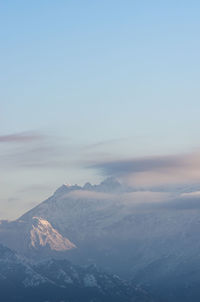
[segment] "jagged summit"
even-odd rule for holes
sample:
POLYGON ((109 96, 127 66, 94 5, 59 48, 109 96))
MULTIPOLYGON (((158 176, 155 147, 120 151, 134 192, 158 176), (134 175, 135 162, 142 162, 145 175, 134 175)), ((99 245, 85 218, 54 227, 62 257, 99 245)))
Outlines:
POLYGON ((109 177, 104 180, 99 184, 96 184, 92 185, 91 183, 87 182, 84 186, 80 186, 76 184, 74 185, 64 184, 55 191, 54 195, 62 195, 66 193, 68 193, 72 191, 82 190, 83 191, 87 191, 106 192, 114 193, 117 191, 125 191, 127 188, 124 187, 117 179, 113 177, 109 177))
POLYGON ((110 177, 101 182, 99 186, 97 187, 100 189, 104 189, 106 191, 114 191, 120 189, 122 189, 123 186, 122 185, 117 179, 113 177, 110 177))
POLYGON ((83 190, 88 190, 88 191, 92 190, 94 186, 90 183, 88 182, 84 184, 86 185, 83 186, 83 190))
POLYGON ((110 186, 115 185, 121 185, 121 183, 114 177, 109 177, 107 178, 100 183, 100 185, 104 184, 108 185, 112 185, 110 186))
POLYGON ((72 185, 64 184, 56 190, 54 194, 55 195, 61 195, 67 193, 71 191, 74 191, 83 189, 82 187, 77 185, 72 185))

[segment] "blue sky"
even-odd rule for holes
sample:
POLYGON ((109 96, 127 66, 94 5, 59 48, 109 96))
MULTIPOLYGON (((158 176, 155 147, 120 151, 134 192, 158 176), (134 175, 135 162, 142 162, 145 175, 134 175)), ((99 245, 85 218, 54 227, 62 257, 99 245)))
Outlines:
POLYGON ((200 24, 199 13, 200 5, 199 1, 70 1, 34 1, 0 1, 0 46, 1 52, 0 61, 1 73, 0 108, 1 112, 0 127, 0 152, 2 165, 0 217, 13 218, 51 194, 54 189, 65 181, 83 183, 87 181, 96 182, 104 177, 98 169, 85 169, 85 161, 94 160, 127 159, 135 157, 178 154, 196 151, 199 147, 200 111, 200 90, 199 86, 200 68, 200 42, 199 38, 200 24), (13 139, 8 135, 19 135, 19 140, 13 139), (20 139, 22 135, 30 139, 20 139))

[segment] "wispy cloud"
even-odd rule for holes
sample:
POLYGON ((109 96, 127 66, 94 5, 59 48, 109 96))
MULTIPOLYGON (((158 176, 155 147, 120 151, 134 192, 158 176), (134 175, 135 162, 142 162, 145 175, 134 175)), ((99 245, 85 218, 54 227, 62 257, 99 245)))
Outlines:
POLYGON ((94 203, 98 200, 98 206, 102 208, 102 207, 115 206, 120 206, 121 214, 124 210, 129 213, 131 207, 136 211, 147 211, 145 210, 151 211, 160 210, 164 211, 175 210, 191 210, 200 209, 200 203, 199 194, 185 194, 181 194, 177 192, 163 192, 141 191, 127 192, 123 192, 119 194, 113 193, 109 193, 90 191, 79 190, 68 193, 62 197, 64 199, 69 198, 70 200, 74 199, 87 200, 90 202, 94 203))
POLYGON ((99 161, 93 162, 86 167, 98 170, 103 176, 110 176, 117 177, 123 180, 128 182, 130 184, 143 186, 144 185, 154 186, 164 184, 170 184, 187 183, 200 181, 200 152, 184 154, 169 155, 167 156, 154 156, 150 157, 122 159, 99 161))
POLYGON ((0 144, 2 144, 2 147, 0 151, 0 163, 2 168, 10 169, 17 169, 21 168, 26 169, 34 168, 35 169, 47 168, 61 169, 65 168, 71 164, 75 151, 73 145, 69 144, 68 140, 63 140, 57 137, 53 137, 39 132, 31 131, 29 132, 17 133, 8 135, 4 135, 0 136, 0 144))
POLYGON ((84 149, 87 149, 92 150, 98 148, 104 147, 112 145, 115 145, 125 140, 125 138, 117 138, 119 139, 114 139, 106 140, 98 141, 94 143, 89 144, 85 146, 84 145, 84 149))
POLYGON ((182 165, 182 157, 178 156, 157 156, 155 157, 151 157, 137 158, 122 160, 107 161, 93 164, 89 167, 93 168, 101 170, 101 171, 104 175, 111 176, 121 176, 125 174, 136 173, 141 172, 154 171, 172 167, 176 166, 177 167, 182 165))
POLYGON ((36 132, 22 132, 20 133, 16 133, 4 135, 0 135, 0 143, 27 143, 32 142, 39 141, 43 139, 44 139, 44 135, 41 134, 36 132))

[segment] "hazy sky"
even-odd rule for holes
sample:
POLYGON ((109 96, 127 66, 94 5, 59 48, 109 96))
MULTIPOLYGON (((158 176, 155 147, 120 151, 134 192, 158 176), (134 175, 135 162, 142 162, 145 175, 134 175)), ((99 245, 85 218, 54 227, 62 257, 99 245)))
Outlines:
MULTIPOLYGON (((110 161, 136 164, 134 159, 146 157, 150 160, 171 155, 177 158, 180 154, 181 162, 191 162, 192 154, 199 151, 200 111, 200 38, 200 1, 144 1, 112 0, 90 1, 86 0, 74 1, 53 1, 49 0, 11 1, 2 0, 0 4, 0 77, 1 82, 0 97, 0 155, 1 175, 0 218, 14 218, 44 199, 64 182, 74 183, 95 182, 115 173, 109 173, 106 165, 110 161)), ((193 179, 193 168, 200 157, 195 153, 195 161, 190 166, 190 179, 193 179)), ((121 166, 117 164, 117 177, 121 166)), ((199 179, 195 169, 195 180, 199 179)), ((178 173, 182 174, 182 167, 178 173)))

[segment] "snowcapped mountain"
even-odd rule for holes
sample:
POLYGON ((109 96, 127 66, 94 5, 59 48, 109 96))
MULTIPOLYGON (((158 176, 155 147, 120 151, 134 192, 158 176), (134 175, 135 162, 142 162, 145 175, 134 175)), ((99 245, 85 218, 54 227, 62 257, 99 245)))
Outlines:
POLYGON ((35 216, 28 221, 20 220, 11 222, 3 221, 0 226, 0 238, 3 243, 12 249, 13 249, 26 256, 29 254, 29 256, 40 253, 41 256, 46 254, 53 255, 54 252, 64 252, 76 248, 76 247, 71 241, 60 234, 46 219, 39 217, 35 216))
POLYGON ((35 217, 33 217, 33 221, 31 230, 30 231, 30 242, 31 240, 30 246, 36 249, 43 247, 50 246, 48 247, 52 250, 59 251, 66 251, 75 248, 75 245, 66 238, 63 237, 58 231, 54 229, 50 223, 46 220, 41 218, 35 217))
POLYGON ((76 185, 72 186, 64 185, 57 189, 51 197, 36 207, 19 218, 19 221, 30 221, 35 216, 44 218, 48 221, 63 235, 72 240, 75 245, 79 244, 81 242, 85 242, 86 238, 93 236, 97 237, 104 233, 104 229, 119 221, 122 218, 126 216, 129 211, 120 200, 116 200, 116 196, 122 196, 122 198, 126 188, 122 186, 119 182, 111 178, 110 178, 98 185, 92 185, 88 183, 82 187, 76 185))
MULTIPOLYGON (((2 222, 0 228, 0 241, 9 247, 14 249, 23 255, 37 260, 54 256, 56 258, 66 258, 77 264, 95 264, 107 271, 116 273, 123 277, 133 279, 134 283, 141 284, 160 296, 165 290, 165 297, 170 296, 169 301, 176 301, 176 291, 171 292, 172 284, 168 280, 179 280, 179 292, 188 291, 188 299, 186 293, 181 301, 199 301, 200 294, 195 298, 193 294, 196 290, 192 286, 199 283, 200 275, 199 257, 200 245, 199 235, 200 211, 200 203, 198 195, 193 196, 192 187, 179 188, 166 194, 167 189, 157 193, 158 188, 154 190, 145 192, 124 186, 114 179, 109 179, 98 185, 92 185, 88 183, 83 187, 76 185, 72 186, 64 185, 57 189, 52 196, 13 222, 2 222), (159 292, 157 292, 158 286, 159 282, 159 292), (190 292, 188 288, 193 288, 190 292)), ((197 184, 194 189, 198 188, 197 184)))
POLYGON ((126 186, 122 185, 119 181, 112 177, 110 177, 106 179, 99 184, 95 185, 93 185, 88 182, 82 187, 76 184, 77 185, 72 185, 64 184, 59 188, 55 191, 54 195, 62 195, 66 193, 68 193, 72 191, 89 191, 111 193, 118 192, 116 193, 123 192, 131 189, 126 186))

